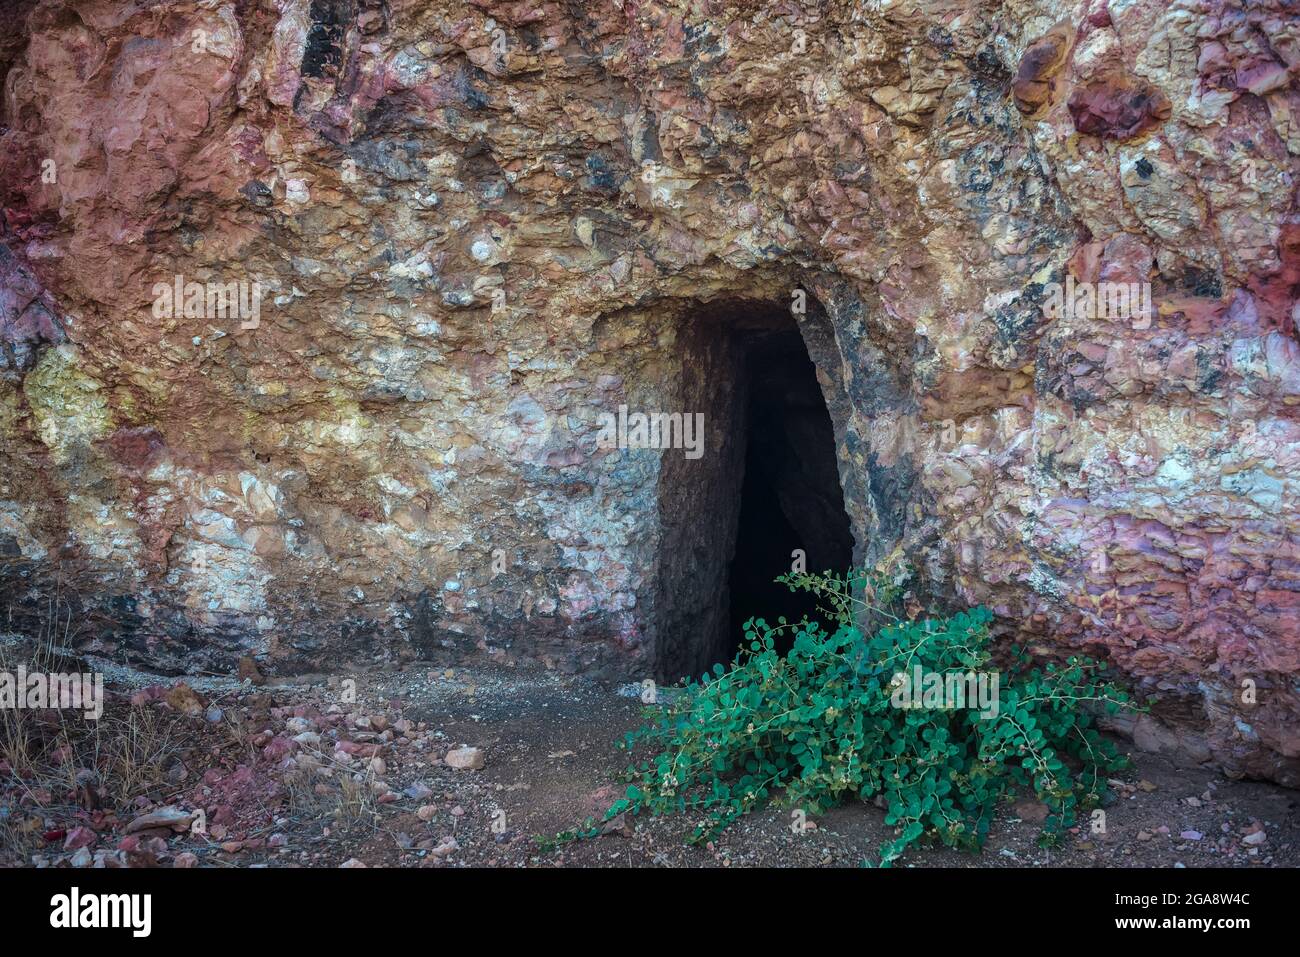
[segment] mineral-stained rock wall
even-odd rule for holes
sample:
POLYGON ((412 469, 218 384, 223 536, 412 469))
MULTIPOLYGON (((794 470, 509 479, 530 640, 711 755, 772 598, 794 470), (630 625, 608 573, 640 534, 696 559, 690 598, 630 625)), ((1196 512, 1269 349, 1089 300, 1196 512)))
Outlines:
POLYGON ((15 617, 39 614, 56 592, 76 605, 83 640, 180 668, 224 667, 245 652, 286 669, 351 658, 468 650, 621 676, 650 675, 695 608, 704 614, 732 519, 711 513, 726 496, 668 453, 597 448, 601 412, 710 405, 706 470, 735 455, 728 419, 736 358, 701 326, 808 299, 799 321, 835 423, 841 478, 860 559, 910 555, 936 600, 983 602, 1037 648, 1103 653, 1160 702, 1136 731, 1156 746, 1173 741, 1236 772, 1300 781, 1300 447, 1297 291, 1300 286, 1300 15, 1293 0, 534 0, 10 0, 0 43, 0 437, 0 597, 15 617), (1065 283, 1149 287, 1152 311, 1051 308, 1065 283), (240 298, 170 302, 176 284, 200 283, 240 298), (686 547, 700 549, 696 574, 682 572, 686 547))

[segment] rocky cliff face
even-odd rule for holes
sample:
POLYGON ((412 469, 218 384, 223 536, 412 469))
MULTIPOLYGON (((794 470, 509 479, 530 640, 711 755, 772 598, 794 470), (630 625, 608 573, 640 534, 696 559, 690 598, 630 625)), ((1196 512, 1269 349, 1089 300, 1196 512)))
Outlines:
POLYGON ((1300 782, 1300 349, 1296 329, 1300 266, 1300 14, 1292 0, 829 0, 823 2, 382 0, 19 0, 2 28, 0 138, 0 596, 15 619, 42 614, 56 591, 75 606, 83 640, 178 668, 221 668, 250 651, 275 667, 477 648, 507 660, 638 677, 686 662, 681 628, 712 615, 733 538, 740 338, 751 318, 794 312, 830 409, 858 559, 909 555, 935 599, 989 604, 1006 629, 1044 650, 1102 653, 1160 701, 1136 733, 1238 772, 1300 782), (599 448, 599 417, 618 409, 709 411, 704 456, 599 448))

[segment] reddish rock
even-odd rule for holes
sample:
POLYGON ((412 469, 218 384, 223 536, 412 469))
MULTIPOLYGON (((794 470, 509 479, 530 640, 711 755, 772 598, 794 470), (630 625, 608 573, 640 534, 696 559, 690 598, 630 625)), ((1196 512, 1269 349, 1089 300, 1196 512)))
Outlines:
POLYGON ((1012 91, 1017 108, 1024 114, 1034 113, 1048 102, 1056 87, 1052 81, 1066 61, 1073 37, 1073 29, 1066 23, 1053 29, 1029 46, 1021 58, 1012 86, 1012 91))
POLYGON ((238 665, 238 676, 241 681, 246 681, 259 686, 265 683, 265 679, 258 668, 255 661, 251 658, 246 656, 240 658, 238 665))
POLYGON ((92 846, 98 840, 98 835, 90 828, 83 826, 77 826, 67 833, 63 846, 65 851, 70 851, 92 846))
POLYGON ((337 751, 341 751, 351 756, 367 758, 373 757, 381 752, 382 746, 371 743, 361 743, 350 741, 342 740, 337 742, 335 747, 337 751))
POLYGON ((202 713, 205 707, 201 698, 186 683, 182 682, 174 686, 166 693, 165 700, 169 707, 184 714, 191 715, 197 715, 202 713))
POLYGON ((1134 77, 1113 74, 1104 78, 1094 80, 1072 91, 1068 100, 1068 109, 1078 132, 1107 139, 1127 140, 1169 119, 1171 106, 1167 96, 1159 89, 1134 77))

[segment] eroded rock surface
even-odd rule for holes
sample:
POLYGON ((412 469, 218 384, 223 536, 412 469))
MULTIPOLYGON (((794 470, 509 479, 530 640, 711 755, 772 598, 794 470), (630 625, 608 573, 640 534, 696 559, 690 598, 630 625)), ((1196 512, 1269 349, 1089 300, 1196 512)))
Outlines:
MULTIPOLYGON (((676 454, 596 448, 599 416, 618 407, 686 411, 694 400, 727 408, 725 337, 702 342, 699 324, 808 295, 800 323, 835 425, 841 480, 860 559, 910 555, 936 599, 988 603, 1006 629, 1046 650, 1102 653, 1159 700, 1154 717, 1190 747, 1231 771, 1300 782, 1299 289, 1300 17, 1289 0, 827 0, 817 3, 273 0, 182 2, 21 0, 0 43, 0 230, 0 597, 19 614, 37 615, 56 591, 75 605, 83 639, 185 668, 230 668, 245 653, 280 669, 364 656, 481 648, 504 659, 636 677, 654 672, 670 582, 683 580, 682 529, 721 521, 676 454), (1051 284, 1150 284, 1150 317, 1049 310, 1051 284), (160 302, 177 283, 210 283, 235 297, 191 309, 160 302)), ((728 455, 726 428, 711 430, 704 469, 728 455)))

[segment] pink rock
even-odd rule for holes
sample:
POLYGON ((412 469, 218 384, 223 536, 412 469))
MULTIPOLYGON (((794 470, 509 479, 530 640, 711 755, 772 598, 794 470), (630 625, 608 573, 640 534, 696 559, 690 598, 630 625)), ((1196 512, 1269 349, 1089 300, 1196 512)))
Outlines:
POLYGON ((263 757, 271 761, 277 761, 291 754, 297 749, 297 745, 292 739, 276 735, 262 750, 263 757))
POLYGON ((74 850, 93 845, 98 840, 98 835, 88 827, 78 826, 69 831, 64 842, 64 850, 74 850))
POLYGON ((141 840, 137 850, 153 855, 156 858, 161 859, 169 854, 169 849, 166 840, 160 837, 146 837, 141 840))
POLYGON ((1236 79, 1238 87, 1259 96, 1284 87, 1290 82, 1291 77, 1285 66, 1272 61, 1264 61, 1237 70, 1236 79))
POLYGON ((339 741, 336 745, 336 750, 341 751, 347 754, 358 757, 372 757, 378 754, 381 750, 381 745, 370 743, 360 743, 349 741, 339 741))

